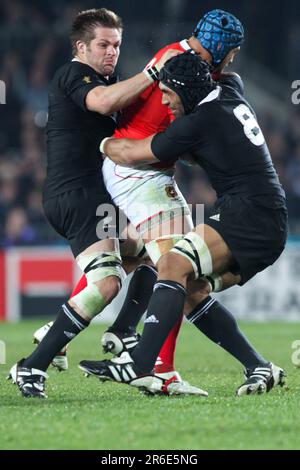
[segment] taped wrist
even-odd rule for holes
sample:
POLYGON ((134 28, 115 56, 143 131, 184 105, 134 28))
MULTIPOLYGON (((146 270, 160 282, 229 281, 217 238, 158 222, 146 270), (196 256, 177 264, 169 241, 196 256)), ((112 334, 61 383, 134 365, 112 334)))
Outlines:
POLYGON ((105 138, 101 141, 100 146, 99 148, 101 153, 104 154, 105 154, 104 148, 107 141, 111 139, 111 137, 107 137, 105 138))
POLYGON ((152 83, 156 81, 158 81, 159 74, 159 70, 155 65, 153 66, 143 70, 144 73, 147 77, 152 83))

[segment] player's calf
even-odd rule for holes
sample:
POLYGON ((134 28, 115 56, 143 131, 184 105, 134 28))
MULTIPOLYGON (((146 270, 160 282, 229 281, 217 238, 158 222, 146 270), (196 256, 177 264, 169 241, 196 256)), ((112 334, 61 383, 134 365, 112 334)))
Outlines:
MULTIPOLYGON (((67 345, 61 349, 53 359, 51 363, 53 367, 54 367, 59 371, 66 371, 68 368, 67 347, 67 345)), ((52 326, 54 322, 49 322, 34 332, 33 337, 33 343, 38 344, 39 344, 46 335, 52 326)))

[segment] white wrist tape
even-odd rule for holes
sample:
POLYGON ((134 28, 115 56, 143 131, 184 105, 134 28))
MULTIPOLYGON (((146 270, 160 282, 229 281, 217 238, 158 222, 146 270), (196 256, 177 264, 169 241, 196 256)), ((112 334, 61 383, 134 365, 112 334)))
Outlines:
POLYGON ((152 84, 154 81, 158 81, 159 71, 159 70, 155 65, 153 66, 143 70, 144 73, 151 82, 152 84))
POLYGON ((100 146, 99 148, 101 153, 104 154, 105 154, 104 149, 105 144, 107 141, 112 139, 112 137, 107 137, 105 138, 101 141, 100 146))

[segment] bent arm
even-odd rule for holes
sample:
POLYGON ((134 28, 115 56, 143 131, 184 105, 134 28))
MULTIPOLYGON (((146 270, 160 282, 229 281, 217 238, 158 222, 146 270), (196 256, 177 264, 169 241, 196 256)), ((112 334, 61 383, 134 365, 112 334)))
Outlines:
POLYGON ((138 165, 154 163, 159 161, 154 155, 151 149, 151 144, 153 136, 147 138, 142 140, 130 139, 118 139, 112 138, 106 139, 102 146, 101 144, 100 150, 106 155, 113 161, 117 164, 123 166, 138 166, 138 165))
MULTIPOLYGON (((131 78, 106 87, 98 86, 89 91, 86 97, 86 106, 89 111, 97 112, 101 114, 108 115, 125 108, 135 101, 141 93, 153 83, 153 79, 145 69, 144 71, 131 78)), ((171 58, 181 53, 180 51, 173 49, 168 49, 155 65, 157 72, 163 67, 165 62, 171 58)))
POLYGON ((142 72, 127 80, 106 87, 98 86, 89 91, 86 97, 86 106, 89 111, 97 112, 105 115, 109 115, 126 107, 136 100, 139 95, 149 86, 152 84, 148 77, 142 72))
POLYGON ((123 139, 107 138, 103 140, 100 147, 100 151, 116 163, 125 166, 135 166, 160 162, 168 162, 171 160, 176 160, 182 155, 190 152, 194 146, 201 142, 204 126, 205 111, 202 120, 199 110, 198 113, 185 116, 175 120, 165 131, 141 140, 131 139, 123 139))

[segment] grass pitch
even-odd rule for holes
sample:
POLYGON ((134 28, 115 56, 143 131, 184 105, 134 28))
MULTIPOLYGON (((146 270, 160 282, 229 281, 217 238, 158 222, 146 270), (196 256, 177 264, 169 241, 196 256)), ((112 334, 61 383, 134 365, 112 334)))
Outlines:
POLYGON ((16 325, 0 324, 0 339, 5 341, 7 349, 7 365, 0 365, 0 449, 104 449, 108 450, 167 449, 300 449, 300 372, 291 362, 292 342, 300 338, 300 324, 243 324, 243 328, 262 353, 277 364, 285 368, 288 374, 288 386, 282 389, 276 389, 267 395, 238 398, 233 394, 242 381, 242 367, 220 348, 211 343, 192 326, 187 324, 183 326, 177 349, 177 367, 184 379, 207 390, 210 397, 145 397, 136 390, 127 386, 111 383, 101 384, 95 377, 85 378, 76 365, 82 359, 91 359, 103 357, 99 345, 100 334, 106 329, 103 325, 92 325, 70 345, 69 355, 70 367, 69 372, 59 373, 49 368, 50 377, 47 383, 48 400, 23 399, 15 386, 4 379, 12 363, 30 353, 32 346, 30 342, 33 331, 43 323, 28 321, 16 325))

